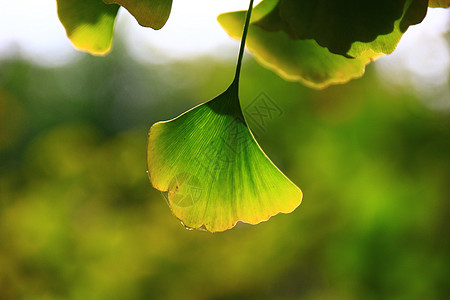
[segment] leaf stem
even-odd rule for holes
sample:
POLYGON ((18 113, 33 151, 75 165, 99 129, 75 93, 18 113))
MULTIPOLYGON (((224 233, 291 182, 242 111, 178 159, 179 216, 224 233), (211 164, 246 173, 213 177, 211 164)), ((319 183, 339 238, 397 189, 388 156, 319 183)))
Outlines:
POLYGON ((241 70, 242 60, 244 52, 246 39, 249 25, 253 6, 253 0, 250 0, 250 4, 247 13, 244 27, 241 41, 239 54, 236 69, 235 77, 233 83, 238 84, 239 82, 240 72, 241 70))

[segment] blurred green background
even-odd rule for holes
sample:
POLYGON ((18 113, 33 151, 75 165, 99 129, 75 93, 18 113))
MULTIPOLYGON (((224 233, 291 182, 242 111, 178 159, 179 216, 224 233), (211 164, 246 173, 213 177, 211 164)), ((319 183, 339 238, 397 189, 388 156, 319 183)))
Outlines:
POLYGON ((233 230, 216 234, 186 230, 172 214, 162 194, 152 188, 146 174, 146 135, 152 123, 174 117, 191 107, 216 96, 228 86, 234 71, 234 60, 221 60, 205 57, 156 65, 135 61, 117 45, 112 54, 101 59, 84 55, 69 64, 56 67, 37 66, 16 56, 0 61, 0 299, 445 299, 448 295, 449 253, 450 125, 449 112, 427 109, 409 87, 393 89, 381 82, 370 65, 365 76, 348 84, 317 91, 284 81, 249 58, 244 64, 241 86, 242 106, 247 107, 263 92, 282 110, 281 116, 268 119, 263 127, 249 120, 262 147, 271 158, 304 192, 304 202, 290 215, 278 215, 256 226, 239 223, 233 230))

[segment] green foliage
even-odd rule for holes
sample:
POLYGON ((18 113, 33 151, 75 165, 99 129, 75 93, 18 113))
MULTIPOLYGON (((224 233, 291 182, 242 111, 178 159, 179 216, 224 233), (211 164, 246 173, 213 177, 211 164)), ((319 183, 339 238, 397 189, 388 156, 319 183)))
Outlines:
MULTIPOLYGON (((293 180, 300 182, 307 196, 302 210, 257 226, 238 225, 241 229, 213 236, 194 231, 188 235, 172 218, 160 194, 150 188, 145 173, 145 137, 149 123, 178 114, 202 99, 209 99, 228 86, 231 69, 228 63, 203 60, 166 65, 143 65, 118 52, 101 60, 85 56, 75 64, 45 69, 20 60, 0 61, 0 224, 0 298, 13 299, 344 299, 445 299, 448 295, 449 246, 448 223, 449 217, 448 188, 450 183, 450 127, 448 112, 429 110, 405 87, 392 92, 379 82, 369 67, 366 77, 346 85, 317 91, 286 83, 249 60, 241 84, 242 107, 246 107, 261 90, 272 96, 284 112, 282 119, 275 120, 262 132, 256 132, 263 147, 293 180), (191 80, 184 86, 167 72, 191 80)), ((91 41, 85 50, 103 52, 110 41, 114 11, 97 10, 72 18, 81 11, 62 12, 62 19, 76 32, 84 23, 88 28, 81 40, 103 31, 108 37, 93 49, 91 41), (75 19, 85 16, 88 24, 75 19)), ((257 149, 246 124, 233 124, 257 149)), ((190 111, 204 113, 220 102, 210 102, 190 111)), ((229 117, 209 111, 213 121, 229 117)), ((446 5, 445 1, 430 1, 431 5, 446 5)), ((195 134, 201 127, 188 129, 195 134)))
MULTIPOLYGON (((339 55, 330 53, 326 48, 321 47, 313 40, 298 41, 290 39, 287 35, 282 32, 272 32, 266 31, 258 26, 251 24, 249 30, 248 42, 247 43, 249 49, 255 56, 261 64, 273 70, 287 80, 300 81, 306 85, 311 87, 322 88, 331 84, 346 82, 352 78, 359 77, 363 74, 365 65, 377 54, 372 52, 367 52, 364 56, 352 59, 339 55)), ((245 12, 235 12, 220 15, 218 20, 222 26, 226 29, 228 34, 235 39, 239 38, 245 16, 245 12)), ((258 20, 265 8, 262 2, 259 6, 255 7, 254 21, 258 20)))
POLYGON ((188 233, 172 216, 161 194, 150 186, 146 173, 146 135, 150 123, 176 116, 203 99, 209 99, 228 87, 234 61, 195 60, 159 65, 137 63, 118 48, 102 60, 85 55, 75 63, 59 67, 46 68, 23 61, 0 61, 0 223, 0 298, 11 299, 302 299, 356 300, 363 299, 445 299, 448 295, 449 245, 448 225, 449 215, 448 188, 450 184, 450 128, 448 112, 428 110, 409 87, 397 87, 394 93, 378 80, 370 66, 362 80, 317 91, 286 82, 249 59, 243 69, 240 93, 244 115, 251 121, 246 109, 262 90, 284 111, 280 118, 271 120, 265 131, 250 123, 262 147, 293 181, 301 182, 305 196, 301 209, 254 226, 239 223, 237 229, 212 235, 196 231, 188 233), (187 78, 189 84, 181 85, 179 78, 187 78))
POLYGON ((61 22, 65 28, 67 35, 75 47, 82 51, 86 51, 95 55, 104 55, 110 52, 112 44, 114 25, 118 10, 120 5, 126 8, 136 19, 140 25, 157 29, 162 28, 168 19, 171 10, 172 0, 146 0, 142 1, 138 0, 85 0, 81 1, 77 0, 56 0, 58 8, 58 15, 61 22))
POLYGON ((336 1, 330 0, 308 1, 280 0, 274 9, 256 23, 259 26, 268 31, 284 31, 293 39, 297 40, 314 39, 320 46, 325 47, 333 53, 356 58, 369 49, 378 53, 391 53, 400 39, 401 33, 392 34, 395 30, 403 32, 411 25, 420 23, 426 14, 428 0, 407 0, 393 1, 389 0, 367 1, 352 0, 336 1), (394 26, 397 20, 401 20, 402 25, 400 30, 394 26), (403 18, 404 15, 411 16, 416 18, 403 18))
MULTIPOLYGON (((248 44, 250 50, 262 64, 273 70, 287 80, 299 81, 311 87, 322 88, 331 84, 343 83, 363 75, 365 66, 384 53, 390 53, 394 50, 404 31, 412 24, 420 22, 425 15, 427 8, 424 0, 410 1, 384 1, 377 10, 370 9, 368 2, 354 1, 325 1, 315 2, 264 0, 255 9, 255 13, 251 23, 248 44), (365 26, 372 29, 365 31, 365 26), (349 12, 354 18, 348 17, 349 12)), ((230 36, 237 39, 239 28, 243 22, 243 12, 235 12, 220 15, 218 20, 230 36)))
POLYGON ((301 203, 302 193, 284 174, 280 172, 259 147, 247 125, 241 110, 238 95, 238 81, 234 82, 225 92, 211 100, 192 109, 172 120, 154 124, 149 132, 148 153, 148 166, 150 179, 154 187, 161 191, 168 191, 169 204, 173 213, 189 228, 199 228, 203 226, 210 232, 222 231, 232 228, 239 221, 254 224, 267 220, 279 212, 290 213, 301 203))
MULTIPOLYGON (((300 81, 311 87, 321 88, 362 76, 366 65, 381 55, 391 53, 408 27, 421 22, 427 11, 428 0, 410 0, 366 2, 351 0, 337 2, 329 0, 312 1, 264 0, 256 7, 254 16, 250 18, 253 4, 252 0, 246 18, 243 11, 219 15, 218 20, 232 37, 241 39, 241 32, 244 27, 235 80, 225 92, 211 101, 197 107, 173 120, 155 124, 150 131, 148 146, 148 170, 153 186, 162 191, 168 191, 169 203, 174 214, 188 227, 197 228, 205 226, 208 231, 221 231, 232 228, 239 220, 255 224, 279 212, 290 212, 300 203, 302 195, 300 190, 281 173, 262 151, 254 139, 242 114, 238 94, 239 74, 248 29, 249 33, 249 48, 263 64, 274 70, 285 79, 300 81), (220 161, 224 157, 233 158, 232 163, 220 161)), ((112 34, 117 6, 105 5, 113 3, 123 6, 144 26, 160 29, 168 19, 172 4, 171 0, 144 1, 130 0, 105 0, 79 4, 69 0, 59 0, 58 11, 69 36, 77 47, 101 55, 110 49, 112 34), (107 13, 107 22, 101 17, 107 13), (87 15, 82 12, 92 10, 87 15)))
POLYGON ((267 220, 278 212, 290 213, 301 203, 302 193, 270 160, 264 153, 255 140, 244 118, 239 101, 239 84, 241 67, 247 33, 253 6, 252 0, 246 17, 234 81, 223 93, 211 100, 192 109, 172 120, 154 124, 150 129, 147 154, 149 175, 153 186, 163 192, 167 191, 169 204, 173 213, 188 228, 203 228, 211 232, 224 231, 235 226, 238 221, 254 224, 267 220))
MULTIPOLYGON (((299 81, 311 87, 322 88, 332 84, 344 83, 363 75, 365 66, 379 56, 393 52, 403 33, 412 25, 420 23, 427 13, 428 0, 369 1, 347 0, 343 1, 323 0, 318 1, 264 0, 257 7, 257 14, 252 21, 249 47, 261 63, 274 71, 287 80, 299 81)), ((89 1, 57 0, 59 6, 65 5, 63 14, 59 8, 60 19, 65 27, 69 37, 77 48, 96 54, 106 54, 110 49, 115 11, 102 3, 115 3, 125 7, 141 25, 158 29, 162 28, 168 19, 171 10, 172 0, 145 1, 129 0, 101 0, 89 1), (108 14, 108 21, 89 16, 108 14), (93 11, 85 13, 89 8, 93 11), (86 29, 84 24, 90 24, 86 29)), ((235 38, 239 36, 239 29, 244 13, 236 12, 220 15, 219 20, 229 35, 235 38)), ((448 1, 430 1, 430 7, 448 7, 448 1)))
POLYGON ((169 17, 172 5, 172 0, 102 0, 108 4, 115 3, 120 5, 126 8, 136 19, 140 25, 146 27, 150 27, 157 30, 162 28, 166 22, 169 17))
POLYGON ((65 28, 68 36, 76 48, 80 50, 89 52, 96 55, 103 55, 109 52, 111 48, 114 24, 119 5, 107 5, 100 0, 85 1, 73 0, 57 0, 58 12, 58 16, 65 28))

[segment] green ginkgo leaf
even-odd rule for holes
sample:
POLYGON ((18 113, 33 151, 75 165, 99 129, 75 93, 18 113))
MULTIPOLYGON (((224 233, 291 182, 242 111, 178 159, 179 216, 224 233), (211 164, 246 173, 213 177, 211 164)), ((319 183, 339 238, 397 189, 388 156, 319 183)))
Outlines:
POLYGON ((202 227, 211 232, 223 231, 231 228, 239 221, 255 224, 268 219, 278 213, 289 213, 299 205, 302 199, 302 191, 286 177, 270 160, 258 145, 246 123, 239 103, 238 90, 239 75, 245 41, 253 0, 251 0, 241 46, 235 79, 228 89, 217 97, 190 110, 172 120, 153 124, 149 133, 147 158, 150 179, 154 187, 161 191, 167 191, 169 204, 174 215, 190 228, 198 228, 202 227))
MULTIPOLYGON (((260 26, 260 21, 270 15, 277 6, 278 0, 263 0, 255 9, 250 25, 247 45, 249 49, 263 65, 273 70, 286 80, 299 81, 311 87, 322 88, 331 84, 344 83, 352 79, 362 76, 366 65, 386 52, 391 51, 392 43, 397 44, 402 35, 401 25, 404 18, 411 19, 415 17, 408 10, 412 2, 408 0, 406 2, 403 16, 394 22, 394 29, 390 34, 378 36, 374 41, 363 45, 358 42, 353 43, 351 49, 348 54, 354 58, 347 57, 332 53, 326 48, 319 45, 316 41, 311 39, 303 40, 292 39, 285 31, 267 31, 260 26)), ((239 30, 244 22, 245 12, 241 11, 222 14, 218 17, 218 21, 231 37, 239 39, 239 30)))
POLYGON ((172 4, 172 0, 103 0, 104 2, 109 4, 114 3, 118 4, 124 7, 133 15, 140 25, 146 27, 150 27, 157 30, 162 28, 165 24, 170 15, 172 4))
POLYGON ((290 0, 279 0, 277 4, 272 11, 261 19, 257 24, 266 30, 273 31, 283 30, 293 39, 314 39, 320 46, 328 48, 333 53, 355 57, 369 49, 376 52, 391 53, 394 49, 402 33, 411 25, 420 23, 426 14, 428 0, 379 0, 375 1, 345 0, 340 1, 330 0, 304 1, 290 0), (399 20, 401 20, 401 26, 396 26, 399 20), (379 35, 384 37, 379 39, 379 35))
POLYGON ((172 0, 57 0, 57 7, 59 19, 65 28, 67 35, 75 47, 80 50, 88 52, 95 55, 105 55, 111 50, 114 25, 118 10, 120 8, 119 4, 125 7, 136 19, 140 25, 155 29, 159 29, 163 27, 169 17, 172 5, 172 0))
MULTIPOLYGON (((367 51, 364 56, 352 59, 329 52, 326 48, 320 46, 313 40, 293 40, 286 33, 281 31, 275 32, 269 32, 253 24, 266 15, 277 2, 276 0, 270 1, 265 0, 255 7, 250 26, 247 41, 247 46, 254 54, 260 63, 274 71, 286 80, 295 81, 299 81, 310 87, 322 88, 331 84, 342 83, 346 82, 353 78, 360 77, 364 72, 365 65, 380 55, 371 51, 367 51)), ((218 17, 218 21, 231 37, 238 39, 240 35, 240 29, 244 23, 245 11, 240 11, 222 14, 218 17)))
POLYGON ((80 50, 89 52, 95 55, 105 55, 110 51, 112 43, 113 32, 115 20, 119 6, 117 5, 107 5, 101 0, 91 0, 87 1, 73 0, 57 0, 57 7, 59 19, 65 28, 67 35, 75 47, 80 50))
POLYGON ((154 187, 161 191, 168 191, 169 204, 174 215, 190 228, 204 227, 210 232, 223 231, 231 228, 239 221, 255 224, 268 219, 279 212, 288 213, 292 211, 300 204, 302 197, 300 189, 287 178, 266 156, 255 140, 245 121, 239 105, 237 83, 233 83, 227 91, 210 101, 200 105, 172 120, 154 124, 149 132, 148 153, 148 167, 150 179, 154 187))

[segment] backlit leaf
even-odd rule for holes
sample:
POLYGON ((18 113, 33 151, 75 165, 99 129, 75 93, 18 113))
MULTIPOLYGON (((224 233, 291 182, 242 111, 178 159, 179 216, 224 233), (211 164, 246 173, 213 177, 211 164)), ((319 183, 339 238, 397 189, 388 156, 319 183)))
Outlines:
POLYGON ((59 19, 64 26, 66 30, 67 35, 75 47, 80 50, 89 52, 95 55, 103 55, 109 52, 111 48, 114 24, 119 5, 108 5, 100 0, 81 1, 79 0, 57 0, 57 7, 59 19))
MULTIPOLYGON (((355 42, 347 54, 353 58, 331 53, 327 48, 319 46, 316 41, 311 39, 301 40, 292 39, 284 30, 268 31, 261 27, 261 20, 273 22, 280 22, 272 12, 277 9, 278 0, 263 0, 254 10, 247 43, 248 48, 262 64, 271 69, 287 80, 299 81, 311 87, 322 88, 331 84, 344 83, 352 79, 362 76, 366 65, 383 54, 392 52, 402 35, 402 22, 409 23, 413 20, 417 20, 417 15, 412 14, 409 9, 412 4, 411 0, 406 1, 403 16, 395 21, 393 31, 386 35, 378 36, 374 41, 367 43, 355 42)), ((238 39, 240 30, 246 13, 241 11, 223 14, 219 16, 218 21, 231 37, 238 39)))
MULTIPOLYGON (((346 82, 353 78, 360 77, 364 72, 365 65, 380 55, 371 51, 367 51, 364 55, 355 59, 351 59, 340 55, 330 53, 326 48, 320 46, 313 40, 293 40, 284 32, 269 32, 251 23, 247 40, 247 47, 263 65, 273 70, 285 79, 293 81, 300 81, 306 85, 317 88, 322 88, 328 85, 333 84, 346 82)), ((231 37, 239 40, 240 32, 245 16, 245 11, 222 14, 218 17, 218 21, 231 37)), ((266 7, 267 1, 263 1, 261 4, 255 7, 252 21, 257 21, 266 7)))
POLYGON ((269 160, 255 140, 245 121, 239 104, 237 83, 233 83, 227 91, 210 101, 202 104, 171 120, 154 124, 149 132, 148 153, 148 164, 149 176, 153 186, 159 190, 168 192, 169 204, 174 215, 182 221, 184 225, 190 228, 199 228, 203 226, 210 232, 223 231, 233 227, 239 221, 255 224, 268 219, 279 212, 288 213, 292 211, 301 203, 302 191, 294 184, 269 160))
POLYGON ((402 33, 411 25, 422 22, 427 10, 427 0, 383 0, 371 1, 349 0, 338 1, 330 0, 307 1, 287 0, 280 0, 275 8, 266 16, 259 21, 258 25, 267 30, 272 31, 284 30, 292 39, 313 39, 320 45, 327 48, 334 53, 353 57, 358 56, 365 51, 370 49, 376 52, 391 53, 394 49, 402 33), (394 24, 404 16, 400 27, 394 24), (382 40, 377 38, 383 36, 382 40))
POLYGON ((169 17, 172 5, 172 0, 102 0, 106 3, 115 3, 120 5, 124 7, 135 17, 139 24, 146 27, 150 27, 154 29, 159 29, 163 27, 169 17))

